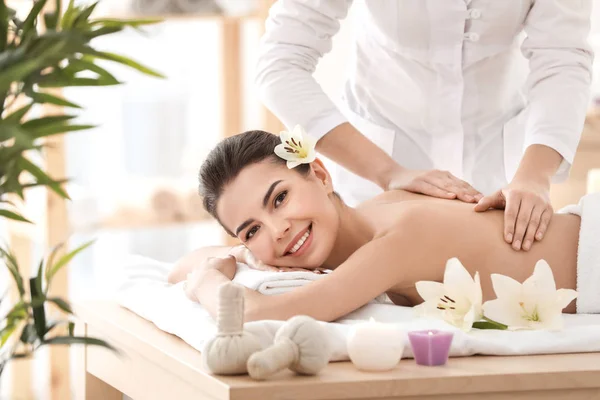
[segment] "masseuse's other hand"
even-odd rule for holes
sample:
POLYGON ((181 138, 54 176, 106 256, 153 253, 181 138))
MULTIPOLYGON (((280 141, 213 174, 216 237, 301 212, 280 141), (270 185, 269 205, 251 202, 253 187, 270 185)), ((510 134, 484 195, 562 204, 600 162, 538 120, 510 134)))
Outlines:
POLYGON ((228 256, 226 257, 212 257, 207 259, 195 268, 187 275, 187 279, 184 284, 184 290, 187 297, 194 301, 198 301, 195 293, 205 281, 207 274, 210 270, 216 270, 223 274, 228 279, 233 280, 237 269, 236 259, 232 256, 228 256))
POLYGON ((534 242, 543 238, 553 215, 553 209, 550 203, 549 190, 549 184, 527 181, 513 180, 506 188, 502 189, 491 195, 484 197, 475 207, 475 211, 485 211, 491 208, 500 209, 505 209, 504 218, 504 237, 507 243, 512 244, 513 249, 518 250, 522 249, 529 250, 534 242))
POLYGON ((397 189, 401 189, 416 193, 419 193, 435 197, 447 199, 458 199, 465 202, 473 203, 478 201, 484 196, 466 182, 456 177, 449 172, 438 170, 417 170, 401 169, 393 173, 387 186, 387 190, 397 189))
POLYGON ((266 271, 270 271, 277 272, 279 268, 272 266, 266 264, 256 258, 246 246, 242 245, 239 245, 234 247, 230 250, 229 254, 235 257, 238 262, 248 265, 250 268, 258 270, 266 271))

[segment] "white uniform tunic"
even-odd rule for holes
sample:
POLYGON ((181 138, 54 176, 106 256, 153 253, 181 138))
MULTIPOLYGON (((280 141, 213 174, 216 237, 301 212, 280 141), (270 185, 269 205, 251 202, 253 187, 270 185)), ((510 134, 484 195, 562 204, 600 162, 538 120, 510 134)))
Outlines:
MULTIPOLYGON (((299 124, 318 139, 341 123, 348 121, 405 167, 413 169, 442 169, 468 181, 485 195, 497 190, 511 180, 526 147, 532 144, 544 144, 558 151, 565 158, 554 181, 566 179, 579 142, 589 98, 593 55, 587 40, 590 27, 591 0, 364 0, 361 5, 350 73, 346 82, 340 110, 312 77, 320 57, 331 50, 332 38, 339 29, 339 21, 347 16, 352 0, 279 0, 272 7, 261 46, 256 78, 262 100, 289 128, 299 124)), ((334 177, 336 188, 348 203, 354 204, 371 197, 381 191, 373 184, 342 169, 334 177)))

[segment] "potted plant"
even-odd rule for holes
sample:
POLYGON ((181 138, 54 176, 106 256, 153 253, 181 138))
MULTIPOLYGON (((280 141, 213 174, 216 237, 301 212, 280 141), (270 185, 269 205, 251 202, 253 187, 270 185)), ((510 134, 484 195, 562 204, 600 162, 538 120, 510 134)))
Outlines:
MULTIPOLYGON (((28 15, 20 20, 15 11, 7 6, 6 0, 0 0, 0 219, 8 219, 24 223, 32 223, 19 212, 19 202, 25 202, 24 191, 32 187, 43 186, 65 199, 70 198, 62 186, 65 180, 51 177, 28 156, 36 152, 41 154, 47 137, 89 129, 93 126, 74 123, 76 115, 60 112, 53 115, 35 116, 41 105, 50 104, 65 109, 82 109, 78 105, 52 92, 52 88, 116 85, 120 83, 112 74, 97 64, 97 60, 106 60, 128 66, 148 75, 158 77, 162 75, 124 56, 96 50, 92 44, 94 38, 119 32, 128 27, 136 28, 160 21, 146 20, 93 19, 91 15, 98 3, 78 7, 71 0, 64 11, 60 0, 41 0, 33 1, 28 15), (54 11, 47 10, 51 4, 54 11)), ((46 312, 46 304, 54 304, 68 316, 74 314, 66 299, 50 296, 48 291, 55 274, 67 265, 72 258, 92 243, 88 243, 60 257, 60 246, 54 249, 39 264, 36 276, 30 279, 21 276, 17 257, 5 243, 0 243, 0 264, 5 264, 12 277, 18 293, 18 300, 6 315, 0 315, 0 374, 11 359, 30 356, 40 346, 58 344, 83 344, 103 346, 114 350, 108 343, 100 339, 74 336, 72 320, 50 320, 46 312)), ((7 301, 8 293, 0 293, 0 302, 7 301)))

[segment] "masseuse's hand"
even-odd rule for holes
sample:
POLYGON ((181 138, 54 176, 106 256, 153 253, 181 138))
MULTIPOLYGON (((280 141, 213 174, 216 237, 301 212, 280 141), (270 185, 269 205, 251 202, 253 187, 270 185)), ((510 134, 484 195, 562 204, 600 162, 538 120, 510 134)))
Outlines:
POLYGON ((194 301, 198 301, 195 293, 201 286, 209 275, 209 270, 217 270, 227 278, 232 281, 237 270, 237 266, 235 258, 232 255, 227 257, 212 257, 207 259, 195 268, 187 275, 187 279, 184 284, 184 290, 187 297, 194 301))
POLYGON ((420 170, 398 169, 391 174, 386 190, 401 189, 416 193, 419 193, 435 197, 447 199, 458 199, 465 202, 472 203, 479 201, 484 196, 469 184, 446 171, 436 170, 420 170))
POLYGON ((512 244, 512 248, 516 250, 529 250, 534 242, 543 238, 553 215, 553 209, 550 203, 549 190, 549 183, 538 182, 531 180, 513 180, 507 187, 481 199, 475 207, 475 211, 485 211, 491 208, 500 209, 505 209, 504 218, 504 237, 506 242, 512 244))

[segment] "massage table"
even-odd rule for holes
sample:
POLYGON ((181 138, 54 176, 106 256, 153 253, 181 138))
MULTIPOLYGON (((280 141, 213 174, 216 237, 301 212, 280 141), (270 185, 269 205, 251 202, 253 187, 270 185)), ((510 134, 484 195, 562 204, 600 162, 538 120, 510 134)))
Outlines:
POLYGON ((485 398, 491 400, 518 399, 585 399, 600 398, 600 353, 523 356, 480 356, 451 358, 445 367, 425 367, 416 365, 413 359, 402 360, 394 370, 382 373, 367 373, 358 371, 349 361, 332 363, 316 377, 297 376, 286 370, 265 381, 255 381, 246 376, 226 377, 209 375, 201 366, 199 352, 174 335, 163 332, 152 323, 111 301, 80 301, 73 305, 78 318, 76 329, 78 334, 105 339, 123 352, 121 357, 103 348, 92 346, 81 347, 78 354, 78 371, 80 375, 75 399, 120 400, 123 393, 134 399, 152 400, 157 399, 197 400, 254 399, 259 400, 282 399, 403 399, 468 400, 485 398))

